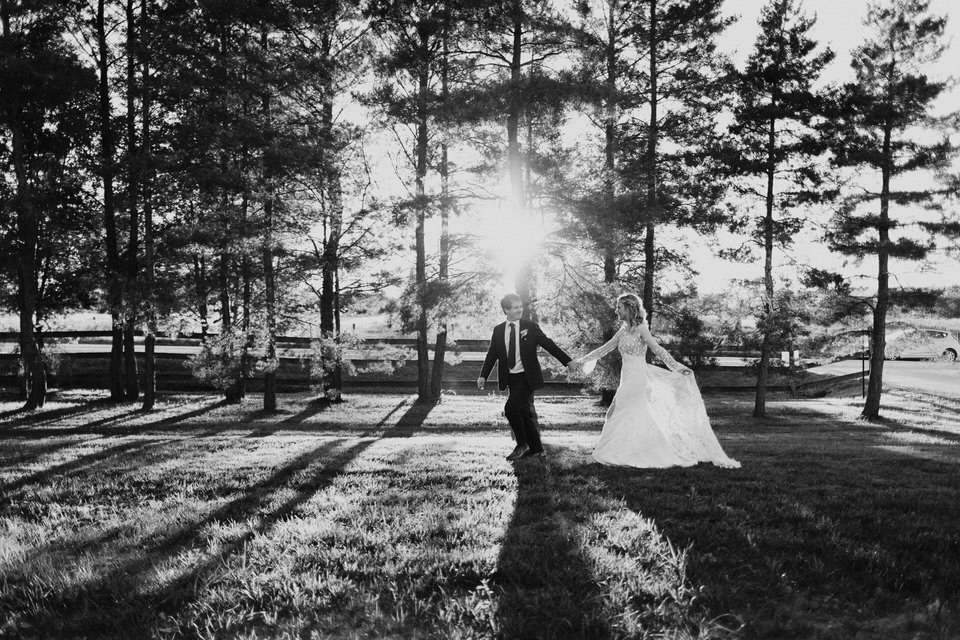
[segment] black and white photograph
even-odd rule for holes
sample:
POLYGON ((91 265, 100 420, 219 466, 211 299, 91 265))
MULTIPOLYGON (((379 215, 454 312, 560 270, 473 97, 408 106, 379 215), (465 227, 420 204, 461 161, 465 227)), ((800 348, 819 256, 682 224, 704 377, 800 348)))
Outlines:
POLYGON ((952 0, 0 0, 0 639, 154 640, 960 640, 960 6, 952 0))

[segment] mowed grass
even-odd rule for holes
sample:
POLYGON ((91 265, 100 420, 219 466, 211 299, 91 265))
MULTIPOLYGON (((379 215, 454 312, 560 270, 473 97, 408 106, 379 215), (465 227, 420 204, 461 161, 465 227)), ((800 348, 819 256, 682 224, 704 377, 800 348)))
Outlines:
POLYGON ((499 396, 449 396, 433 407, 401 395, 357 395, 338 405, 313 404, 304 396, 283 396, 281 414, 262 414, 253 403, 233 408, 204 395, 165 396, 158 412, 143 414, 132 404, 112 405, 89 393, 58 393, 41 412, 22 414, 12 400, 0 407, 0 637, 141 638, 957 638, 960 629, 960 401, 891 390, 885 400, 887 420, 877 425, 856 421, 860 398, 771 401, 767 420, 751 419, 752 397, 707 396, 708 411, 725 450, 744 464, 742 469, 695 468, 660 470, 608 468, 589 462, 605 410, 588 397, 538 399, 548 459, 510 463, 503 457, 512 447, 499 396))

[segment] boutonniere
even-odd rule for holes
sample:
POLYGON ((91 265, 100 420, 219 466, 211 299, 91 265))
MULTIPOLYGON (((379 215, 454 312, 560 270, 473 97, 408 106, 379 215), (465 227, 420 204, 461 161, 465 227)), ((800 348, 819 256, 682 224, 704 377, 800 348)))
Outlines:
POLYGON ((521 339, 525 339, 527 335, 528 331, 528 329, 522 329, 520 333, 520 337, 521 339))

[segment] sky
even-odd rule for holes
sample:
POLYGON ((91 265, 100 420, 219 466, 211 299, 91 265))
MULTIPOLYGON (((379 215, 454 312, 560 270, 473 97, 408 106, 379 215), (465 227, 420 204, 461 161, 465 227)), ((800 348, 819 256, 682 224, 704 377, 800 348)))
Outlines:
MULTIPOLYGON (((803 7, 804 13, 816 15, 817 21, 813 29, 813 37, 834 50, 837 56, 823 74, 823 82, 841 82, 851 79, 850 50, 861 43, 865 34, 863 23, 869 4, 866 0, 804 0, 803 7)), ((859 265, 831 252, 823 245, 821 231, 814 228, 801 233, 789 254, 776 254, 774 268, 787 262, 803 265, 807 264, 838 271, 849 276, 862 276, 861 283, 867 287, 876 279, 877 271, 876 259, 867 258, 859 265)), ((731 279, 755 279, 762 276, 762 262, 735 264, 715 257, 711 248, 718 244, 716 239, 685 236, 677 240, 687 240, 694 265, 700 273, 696 280, 701 293, 719 292, 728 287, 731 279)), ((728 28, 721 41, 721 46, 739 65, 745 61, 752 49, 759 31, 758 20, 765 0, 727 0, 724 15, 739 15, 739 20, 728 28)), ((955 259, 941 258, 932 265, 894 261, 891 266, 892 286, 940 286, 960 284, 960 265, 955 259)), ((946 79, 960 72, 960 8, 955 7, 955 0, 930 0, 930 11, 935 15, 947 16, 946 40, 952 45, 937 64, 931 66, 927 73, 933 79, 946 79)), ((960 87, 954 86, 936 103, 936 111, 942 114, 960 110, 960 87)), ((720 233, 719 246, 731 247, 741 244, 736 238, 720 233)))

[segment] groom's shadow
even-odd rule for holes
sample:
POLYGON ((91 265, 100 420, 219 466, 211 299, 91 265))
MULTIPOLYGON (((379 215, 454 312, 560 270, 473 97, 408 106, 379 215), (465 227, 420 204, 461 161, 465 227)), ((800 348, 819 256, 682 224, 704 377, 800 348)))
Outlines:
POLYGON ((575 502, 577 494, 571 490, 569 475, 554 470, 552 461, 544 462, 540 459, 524 459, 513 463, 517 481, 517 494, 513 513, 501 548, 495 580, 500 592, 500 602, 497 612, 498 637, 523 639, 609 638, 609 631, 601 609, 601 592, 592 572, 581 554, 577 526, 593 512, 595 504, 575 502))

